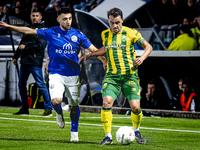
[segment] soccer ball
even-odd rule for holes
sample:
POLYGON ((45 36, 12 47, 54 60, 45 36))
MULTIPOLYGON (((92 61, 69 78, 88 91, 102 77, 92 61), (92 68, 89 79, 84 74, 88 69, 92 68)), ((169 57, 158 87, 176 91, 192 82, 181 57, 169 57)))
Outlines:
POLYGON ((133 142, 135 138, 135 134, 133 129, 131 127, 125 126, 123 126, 119 128, 116 133, 116 139, 119 143, 124 144, 129 144, 133 142))

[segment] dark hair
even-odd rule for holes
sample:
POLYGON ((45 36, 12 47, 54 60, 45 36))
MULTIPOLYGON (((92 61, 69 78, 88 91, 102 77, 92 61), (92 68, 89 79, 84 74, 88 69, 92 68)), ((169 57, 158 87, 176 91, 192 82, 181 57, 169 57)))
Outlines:
POLYGON ((70 13, 72 16, 72 10, 68 8, 64 7, 60 8, 57 12, 57 16, 61 15, 62 13, 66 14, 70 13))
POLYGON ((32 10, 31 13, 35 12, 39 12, 42 16, 42 10, 40 8, 36 8, 32 10))
POLYGON ((123 14, 121 10, 118 8, 114 8, 110 9, 107 13, 107 15, 108 19, 110 15, 114 17, 115 19, 117 16, 121 16, 121 18, 123 18, 123 14))
POLYGON ((190 29, 190 26, 188 25, 183 25, 180 27, 180 31, 181 29, 184 33, 188 33, 190 37, 193 37, 193 35, 190 29))

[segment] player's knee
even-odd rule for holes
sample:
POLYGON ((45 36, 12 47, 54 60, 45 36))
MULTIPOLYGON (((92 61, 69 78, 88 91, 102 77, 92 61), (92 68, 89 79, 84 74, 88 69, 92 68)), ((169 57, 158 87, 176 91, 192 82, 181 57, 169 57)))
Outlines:
POLYGON ((52 100, 52 104, 54 105, 58 105, 62 102, 62 98, 55 98, 53 99, 52 100))
POLYGON ((131 108, 133 112, 137 112, 141 109, 140 106, 135 106, 131 107, 131 108))
POLYGON ((107 96, 103 97, 103 107, 107 108, 111 108, 113 104, 113 101, 115 101, 111 98, 107 96))

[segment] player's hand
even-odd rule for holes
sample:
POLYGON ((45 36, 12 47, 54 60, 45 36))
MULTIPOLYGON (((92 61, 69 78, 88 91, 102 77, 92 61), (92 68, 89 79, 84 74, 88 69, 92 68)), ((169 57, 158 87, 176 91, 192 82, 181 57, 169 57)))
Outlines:
POLYGON ((143 59, 140 57, 139 57, 135 59, 133 63, 134 66, 138 66, 142 64, 143 63, 143 59))
POLYGON ((13 60, 13 64, 16 65, 17 63, 17 59, 14 58, 13 60))
POLYGON ((20 51, 21 50, 25 49, 25 45, 23 44, 22 43, 19 47, 20 51))
POLYGON ((107 59, 106 58, 103 62, 102 61, 103 65, 104 70, 107 70, 107 59))
POLYGON ((146 93, 146 98, 149 102, 150 96, 150 92, 146 93))
POLYGON ((0 26, 3 28, 8 28, 9 26, 7 23, 0 21, 0 26))
POLYGON ((79 58, 79 63, 81 63, 81 61, 84 61, 89 59, 92 54, 93 53, 88 53, 90 54, 87 54, 79 58))

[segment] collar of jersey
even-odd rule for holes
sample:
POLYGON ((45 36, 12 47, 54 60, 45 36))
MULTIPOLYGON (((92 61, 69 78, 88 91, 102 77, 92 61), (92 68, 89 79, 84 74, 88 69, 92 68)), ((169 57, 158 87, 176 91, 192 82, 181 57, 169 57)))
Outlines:
POLYGON ((71 27, 69 31, 66 31, 62 30, 60 26, 58 27, 60 28, 58 28, 61 34, 62 33, 66 33, 65 34, 70 32, 74 29, 71 27))

